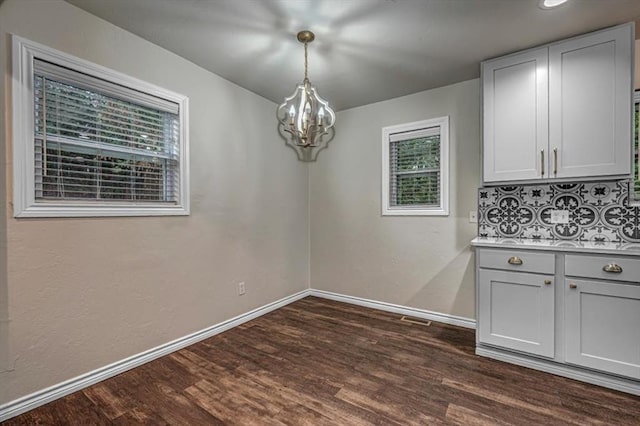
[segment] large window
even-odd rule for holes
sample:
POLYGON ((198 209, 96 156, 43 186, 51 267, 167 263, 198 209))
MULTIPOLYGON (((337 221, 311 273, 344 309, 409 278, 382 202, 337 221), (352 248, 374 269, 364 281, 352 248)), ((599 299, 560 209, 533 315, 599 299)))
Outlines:
POLYGON ((14 75, 20 79, 14 83, 14 216, 21 217, 188 214, 186 115, 187 98, 37 44, 14 37, 14 75))
POLYGON ((447 117, 433 119, 382 128, 383 161, 382 168, 382 215, 448 215, 448 135, 449 121, 447 117))

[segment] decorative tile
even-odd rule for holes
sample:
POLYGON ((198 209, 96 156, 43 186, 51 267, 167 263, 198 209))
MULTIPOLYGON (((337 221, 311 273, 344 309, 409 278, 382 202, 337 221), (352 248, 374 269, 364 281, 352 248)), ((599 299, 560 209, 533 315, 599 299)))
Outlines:
POLYGON ((549 204, 553 195, 553 193, 549 187, 539 186, 533 186, 529 187, 522 187, 521 194, 522 199, 524 204, 535 207, 544 206, 549 204))
POLYGON ((491 226, 483 225, 479 225, 478 234, 478 235, 482 237, 497 238, 500 236, 497 232, 495 227, 491 226))
POLYGON ((513 186, 480 188, 478 194, 478 235, 482 237, 499 238, 523 238, 539 240, 558 240, 600 243, 640 242, 640 207, 627 207, 629 181, 623 181, 513 186), (569 210, 569 224, 551 224, 550 215, 553 209, 569 210))

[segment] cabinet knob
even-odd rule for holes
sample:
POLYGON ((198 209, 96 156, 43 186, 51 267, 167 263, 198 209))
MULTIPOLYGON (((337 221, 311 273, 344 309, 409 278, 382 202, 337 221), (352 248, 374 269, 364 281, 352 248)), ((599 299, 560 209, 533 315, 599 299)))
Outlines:
POLYGON ((610 263, 612 264, 605 265, 603 268, 604 273, 605 272, 612 273, 622 273, 623 271, 622 267, 614 263, 610 263))
POLYGON ((578 286, 574 283, 570 283, 569 286, 570 289, 576 289, 577 287, 578 286))
POLYGON ((550 279, 546 279, 545 281, 544 279, 544 284, 547 285, 551 285, 552 281, 550 279))
POLYGON ((513 265, 522 265, 523 263, 522 259, 516 256, 513 256, 508 259, 507 263, 513 265))

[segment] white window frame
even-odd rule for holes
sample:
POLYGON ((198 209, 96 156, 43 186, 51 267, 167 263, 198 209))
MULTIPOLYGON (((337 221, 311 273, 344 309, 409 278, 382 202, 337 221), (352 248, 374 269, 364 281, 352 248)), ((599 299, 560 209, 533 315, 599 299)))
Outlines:
POLYGON ((635 90, 633 94, 632 123, 633 123, 632 142, 632 153, 631 176, 629 187, 628 203, 632 206, 636 206, 640 205, 640 196, 636 197, 636 194, 634 190, 636 181, 640 181, 640 167, 636 174, 636 161, 640 161, 640 158, 636 159, 636 152, 635 139, 636 135, 640 135, 640 122, 636 128, 635 124, 635 111, 636 105, 640 105, 640 90, 635 90))
POLYGON ((184 96, 104 67, 14 35, 12 35, 13 77, 12 81, 13 167, 13 215, 17 218, 44 217, 75 217, 190 215, 189 195, 188 97, 184 96), (179 163, 180 193, 177 205, 170 205, 155 203, 138 203, 121 200, 116 202, 48 201, 44 202, 35 200, 34 127, 34 58, 39 59, 173 102, 179 105, 180 135, 180 158, 179 163))
POLYGON ((382 192, 382 216, 449 216, 449 116, 445 116, 436 118, 385 127, 382 128, 382 181, 381 186, 382 192), (439 206, 428 208, 424 206, 390 206, 390 138, 392 134, 414 131, 438 126, 441 128, 440 137, 440 174, 440 201, 439 206))

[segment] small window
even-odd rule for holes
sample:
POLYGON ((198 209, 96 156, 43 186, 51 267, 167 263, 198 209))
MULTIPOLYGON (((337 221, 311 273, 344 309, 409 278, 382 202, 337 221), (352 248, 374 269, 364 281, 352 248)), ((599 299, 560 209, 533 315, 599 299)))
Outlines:
POLYGON ((14 37, 14 75, 20 78, 14 87, 14 216, 19 217, 119 216, 188 214, 186 115, 187 98, 31 42, 14 37))
POLYGON ((429 215, 448 216, 448 138, 449 120, 447 116, 433 119, 382 128, 383 157, 382 172, 382 215, 429 215))

